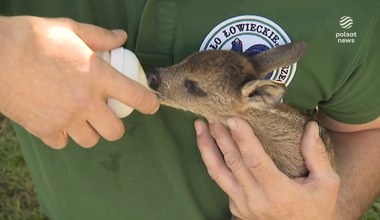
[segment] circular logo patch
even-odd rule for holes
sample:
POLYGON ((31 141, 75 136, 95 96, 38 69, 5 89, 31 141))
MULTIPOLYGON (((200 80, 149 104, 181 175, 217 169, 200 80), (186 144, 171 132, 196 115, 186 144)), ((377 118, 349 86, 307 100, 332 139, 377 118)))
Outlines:
MULTIPOLYGON (((247 56, 252 56, 268 49, 291 42, 290 38, 282 28, 272 21, 264 17, 252 15, 243 15, 241 16, 233 17, 221 23, 211 30, 204 40, 200 48, 200 51, 205 50, 231 50, 242 53, 247 56)), ((264 78, 284 83, 287 87, 294 77, 296 70, 296 63, 289 66, 280 68, 268 74, 264 78)))

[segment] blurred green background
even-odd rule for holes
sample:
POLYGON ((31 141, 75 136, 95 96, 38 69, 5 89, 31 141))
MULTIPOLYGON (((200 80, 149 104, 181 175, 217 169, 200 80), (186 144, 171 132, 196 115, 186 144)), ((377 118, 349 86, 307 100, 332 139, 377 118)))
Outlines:
MULTIPOLYGON (((33 185, 30 175, 23 160, 17 139, 9 121, 0 114, 0 220, 48 220, 39 209, 38 201, 37 201, 33 185)), ((380 220, 380 196, 371 207, 367 211, 362 218, 362 220, 380 220)))

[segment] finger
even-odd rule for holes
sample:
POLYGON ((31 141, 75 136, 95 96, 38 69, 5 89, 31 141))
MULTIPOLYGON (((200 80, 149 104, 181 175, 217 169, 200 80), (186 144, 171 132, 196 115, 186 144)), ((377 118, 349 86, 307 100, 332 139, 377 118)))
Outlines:
POLYGON ((94 146, 95 145, 96 145, 100 138, 100 135, 85 121, 84 121, 80 123, 71 124, 71 125, 66 131, 69 136, 79 145, 85 148, 89 148, 94 146))
POLYGON ((232 216, 231 220, 236 220, 243 219, 244 216, 236 203, 230 198, 229 201, 229 207, 230 211, 233 216, 232 216))
POLYGON ((318 176, 319 175, 323 175, 327 173, 331 173, 333 170, 327 153, 326 148, 321 139, 319 135, 319 127, 317 123, 312 121, 306 125, 304 134, 301 141, 301 151, 305 161, 307 167, 310 172, 310 175, 318 176))
POLYGON ((245 121, 239 118, 230 118, 226 120, 231 132, 233 139, 237 144, 240 150, 242 157, 250 172, 260 184, 262 186, 269 186, 276 183, 279 177, 284 177, 284 174, 280 172, 274 163, 265 151, 262 145, 255 135, 250 125, 245 121))
POLYGON ((120 139, 123 135, 125 131, 124 125, 120 119, 113 113, 111 109, 107 107, 103 100, 98 104, 94 106, 98 106, 87 116, 87 120, 89 123, 101 136, 110 141, 114 141, 120 139))
POLYGON ((81 23, 73 21, 71 25, 74 31, 91 49, 95 51, 108 50, 113 49, 120 46, 124 44, 127 39, 127 33, 123 30, 119 29, 111 31, 101 27, 90 24, 81 23))
POLYGON ((148 114, 152 114, 156 112, 159 107, 159 103, 157 97, 154 93, 135 81, 130 79, 117 71, 111 66, 106 64, 104 61, 99 58, 94 58, 92 68, 99 73, 94 80, 104 89, 103 94, 104 97, 111 97, 143 113, 148 114))
POLYGON ((225 162, 239 182, 243 186, 247 189, 251 189, 257 187, 257 183, 254 177, 253 177, 244 161, 238 146, 232 138, 231 134, 227 127, 225 127, 222 123, 218 122, 214 122, 210 124, 211 134, 214 138, 219 148, 223 154, 225 162))
POLYGON ((47 145, 55 149, 61 149, 65 147, 67 145, 68 141, 68 137, 66 133, 65 132, 61 132, 54 135, 52 135, 48 137, 41 138, 42 141, 47 145))
POLYGON ((221 188, 225 192, 232 198, 238 201, 242 195, 241 188, 240 184, 231 172, 225 163, 223 157, 218 148, 214 140, 209 131, 209 129, 205 123, 200 120, 196 120, 194 123, 197 135, 197 143, 203 160, 211 177, 221 188))

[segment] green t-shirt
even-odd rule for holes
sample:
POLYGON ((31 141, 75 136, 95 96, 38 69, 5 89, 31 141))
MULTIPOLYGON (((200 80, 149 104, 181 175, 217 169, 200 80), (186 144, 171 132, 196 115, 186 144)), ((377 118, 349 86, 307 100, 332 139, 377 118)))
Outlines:
MULTIPOLYGON (((250 36, 262 43, 275 45, 281 41, 306 41, 310 46, 302 60, 298 62, 295 75, 287 80, 289 84, 286 101, 304 111, 312 111, 317 106, 329 116, 339 121, 356 124, 369 122, 380 116, 380 100, 378 96, 380 49, 376 41, 380 38, 379 7, 380 1, 370 0, 364 2, 319 0, 312 3, 299 0, 280 1, 268 0, 263 1, 191 0, 117 0, 103 1, 65 0, 35 1, 6 0, 0 3, 0 13, 7 15, 32 15, 48 17, 68 17, 78 21, 91 23, 111 29, 122 28, 128 32, 128 41, 125 46, 135 52, 145 67, 169 65, 180 61, 191 53, 198 51, 206 41, 208 49, 222 45, 227 45, 234 39, 244 39, 250 36)), ((112 142, 101 140, 94 148, 84 149, 71 142, 64 150, 53 150, 19 126, 15 125, 23 152, 34 181, 42 208, 51 219, 58 220, 132 219, 199 220, 217 220, 230 219, 227 197, 210 178, 197 150, 193 125, 196 116, 163 106, 156 115, 143 115, 136 111, 124 120, 126 132, 120 141, 112 142)))

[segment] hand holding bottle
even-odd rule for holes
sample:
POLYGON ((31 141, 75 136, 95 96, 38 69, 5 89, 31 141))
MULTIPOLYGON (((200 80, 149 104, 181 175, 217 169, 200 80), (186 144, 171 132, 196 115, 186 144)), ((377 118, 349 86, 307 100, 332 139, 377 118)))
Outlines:
POLYGON ((108 98, 113 98, 143 113, 154 113, 159 107, 156 96, 142 85, 122 75, 109 64, 97 56, 93 51, 106 51, 121 46, 126 40, 127 34, 122 30, 111 31, 92 25, 80 23, 67 19, 50 19, 24 16, 22 17, 0 17, 0 40, 2 44, 2 49, 0 53, 0 112, 16 122, 47 144, 55 148, 61 148, 66 145, 69 136, 80 145, 84 147, 90 147, 96 144, 101 136, 108 140, 116 140, 124 134, 124 127, 122 122, 106 104, 108 98))

